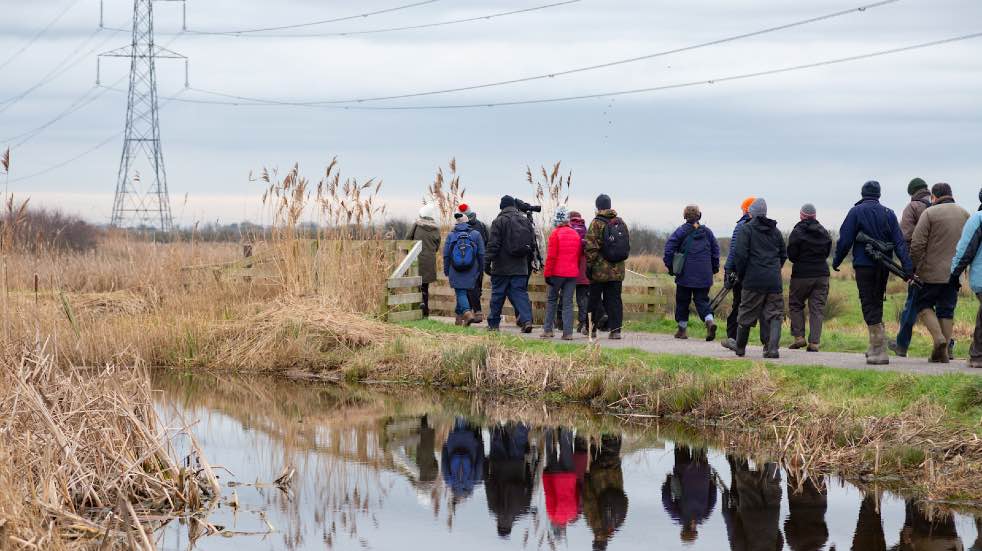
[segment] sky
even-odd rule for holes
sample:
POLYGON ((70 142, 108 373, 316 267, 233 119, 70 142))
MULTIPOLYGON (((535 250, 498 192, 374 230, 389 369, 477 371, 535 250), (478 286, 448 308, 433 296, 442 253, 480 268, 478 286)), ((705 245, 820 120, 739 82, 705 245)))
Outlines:
MULTIPOLYGON (((494 217, 501 194, 532 198, 524 170, 558 162, 572 174, 571 207, 590 213, 597 193, 607 193, 628 223, 664 230, 679 225, 685 204, 700 204, 706 224, 721 234, 732 228, 744 196, 765 196, 773 218, 790 230, 804 201, 816 204, 820 220, 837 227, 867 179, 882 182, 885 203, 899 212, 906 202, 906 183, 915 176, 951 183, 957 200, 974 211, 982 181, 982 38, 865 60, 743 80, 645 93, 541 104, 464 109, 378 110, 184 103, 165 98, 223 100, 200 90, 294 102, 363 98, 450 88, 550 73, 692 45, 860 6, 874 0, 583 0, 540 10, 452 25, 384 33, 322 37, 296 36, 424 24, 538 6, 559 0, 440 0, 405 9, 346 21, 266 33, 270 38, 181 33, 182 8, 172 1, 154 4, 158 43, 189 57, 190 90, 184 90, 184 64, 175 60, 158 60, 161 134, 173 212, 176 223, 266 221, 260 202, 263 186, 248 177, 265 167, 286 170, 295 163, 315 182, 335 155, 343 177, 383 179, 382 195, 393 218, 413 218, 438 167, 455 157, 468 202, 485 218, 494 217)), ((97 53, 129 44, 129 34, 99 28, 100 0, 0 0, 0 149, 22 140, 13 138, 45 124, 81 98, 94 100, 12 149, 9 191, 33 204, 60 208, 101 224, 110 218, 126 109, 126 94, 95 87, 97 53), (67 6, 67 12, 23 52, 16 54, 67 6), (11 103, 53 71, 56 77, 11 103)), ((667 56, 577 74, 479 90, 361 104, 376 106, 429 106, 503 102, 589 94, 707 80, 883 50, 982 31, 982 3, 975 0, 902 0, 821 22, 667 56)), ((201 32, 289 25, 393 8, 410 0, 188 0, 187 27, 201 32)), ((133 3, 126 0, 104 0, 105 27, 129 27, 133 3)), ((123 89, 128 60, 107 58, 101 62, 101 83, 123 89)))

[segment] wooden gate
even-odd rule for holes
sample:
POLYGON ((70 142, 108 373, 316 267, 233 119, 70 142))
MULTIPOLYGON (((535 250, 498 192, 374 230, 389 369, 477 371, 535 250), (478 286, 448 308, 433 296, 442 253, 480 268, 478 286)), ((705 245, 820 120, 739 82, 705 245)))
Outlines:
POLYGON ((412 321, 422 319, 422 279, 419 274, 418 258, 422 250, 422 241, 391 241, 389 245, 392 257, 398 264, 388 278, 386 284, 386 302, 384 310, 384 316, 387 321, 394 322, 412 321))

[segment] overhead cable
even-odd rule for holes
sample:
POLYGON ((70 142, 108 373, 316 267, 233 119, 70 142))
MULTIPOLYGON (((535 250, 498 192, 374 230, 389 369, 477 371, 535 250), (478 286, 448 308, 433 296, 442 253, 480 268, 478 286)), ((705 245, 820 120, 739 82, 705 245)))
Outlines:
POLYGON ((73 8, 80 0, 71 0, 48 24, 36 33, 19 49, 12 54, 4 61, 0 65, 0 71, 4 68, 27 50, 39 39, 45 34, 73 8))

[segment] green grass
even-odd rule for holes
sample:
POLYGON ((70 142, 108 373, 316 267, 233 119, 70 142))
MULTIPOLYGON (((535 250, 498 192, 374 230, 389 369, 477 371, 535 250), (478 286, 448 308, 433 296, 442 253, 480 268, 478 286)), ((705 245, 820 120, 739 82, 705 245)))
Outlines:
MULTIPOLYGON (((820 366, 789 366, 763 363, 777 383, 780 395, 790 402, 817 398, 825 404, 847 409, 855 416, 881 416, 899 413, 921 401, 944 407, 947 412, 945 421, 961 427, 978 427, 982 418, 982 377, 958 374, 919 375, 880 371, 839 369, 820 366)), ((625 349, 602 349, 599 354, 600 363, 613 369, 629 364, 639 364, 671 373, 685 372, 704 379, 724 382, 747 374, 759 363, 752 360, 731 360, 651 353, 631 348, 625 349)), ((498 334, 494 337, 510 348, 532 353, 569 354, 583 350, 583 345, 534 340, 506 334, 498 334)), ((427 320, 406 325, 435 334, 486 335, 483 329, 455 327, 437 321, 427 320)))

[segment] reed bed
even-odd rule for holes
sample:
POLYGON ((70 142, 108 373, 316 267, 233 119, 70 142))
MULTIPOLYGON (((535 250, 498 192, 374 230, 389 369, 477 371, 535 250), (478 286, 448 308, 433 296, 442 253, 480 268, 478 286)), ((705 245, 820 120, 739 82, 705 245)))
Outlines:
POLYGON ((168 443, 171 435, 160 426, 150 398, 151 386, 143 368, 109 366, 95 370, 61 369, 42 346, 17 353, 5 351, 0 379, 0 410, 5 411, 0 442, 0 530, 0 547, 31 549, 154 549, 154 532, 175 518, 187 518, 203 513, 220 490, 217 480, 204 458, 195 453, 181 461, 168 443))

